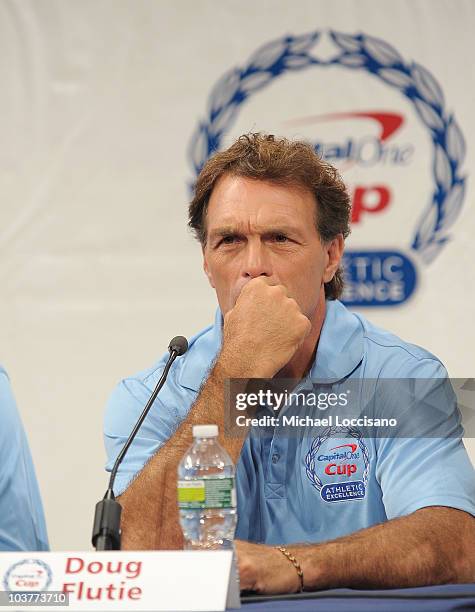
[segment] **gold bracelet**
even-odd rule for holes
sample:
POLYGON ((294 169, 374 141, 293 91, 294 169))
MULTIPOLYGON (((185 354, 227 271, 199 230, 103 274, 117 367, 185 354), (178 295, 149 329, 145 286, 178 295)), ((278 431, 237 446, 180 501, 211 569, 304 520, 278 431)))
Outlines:
POLYGON ((295 568, 299 577, 300 581, 300 591, 303 592, 304 590, 304 578, 302 569, 300 565, 295 556, 290 553, 285 547, 279 546, 274 547, 281 552, 292 564, 295 568))

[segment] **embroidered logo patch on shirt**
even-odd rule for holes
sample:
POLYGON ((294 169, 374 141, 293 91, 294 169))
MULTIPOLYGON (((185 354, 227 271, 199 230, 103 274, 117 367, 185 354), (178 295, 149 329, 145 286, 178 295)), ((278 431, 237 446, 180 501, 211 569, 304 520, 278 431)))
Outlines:
POLYGON ((312 485, 320 494, 323 501, 330 503, 361 500, 366 496, 370 463, 369 452, 361 433, 358 429, 351 428, 332 427, 325 430, 320 437, 315 437, 305 458, 306 473, 312 485))

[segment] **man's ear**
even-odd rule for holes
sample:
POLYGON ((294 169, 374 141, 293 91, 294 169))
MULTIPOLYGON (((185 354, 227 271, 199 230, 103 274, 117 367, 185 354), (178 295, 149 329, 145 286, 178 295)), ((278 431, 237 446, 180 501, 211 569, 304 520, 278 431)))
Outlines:
POLYGON ((203 261, 203 268, 205 273, 212 288, 215 288, 215 286, 212 275, 209 268, 207 260, 205 247, 202 247, 203 261))
POLYGON ((326 246, 326 252, 327 260, 323 275, 323 282, 327 283, 331 281, 339 267, 343 253, 344 247, 344 240, 342 234, 338 234, 335 238, 330 241, 326 246))

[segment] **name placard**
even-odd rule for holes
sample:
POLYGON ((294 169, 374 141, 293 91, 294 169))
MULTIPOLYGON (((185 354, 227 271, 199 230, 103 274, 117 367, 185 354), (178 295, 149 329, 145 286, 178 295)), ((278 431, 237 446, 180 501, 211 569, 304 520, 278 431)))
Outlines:
POLYGON ((109 551, 105 552, 60 552, 42 553, 32 552, 0 553, 0 610, 35 610, 104 611, 126 610, 143 611, 220 611, 240 607, 239 585, 232 551, 109 551))

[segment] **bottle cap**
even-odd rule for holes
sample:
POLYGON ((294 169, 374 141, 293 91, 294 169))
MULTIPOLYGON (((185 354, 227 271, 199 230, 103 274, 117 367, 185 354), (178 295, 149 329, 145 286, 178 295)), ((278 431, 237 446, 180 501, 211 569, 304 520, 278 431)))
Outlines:
POLYGON ((218 436, 218 426, 213 424, 208 425, 197 425, 193 426, 192 434, 194 438, 210 438, 218 436))

